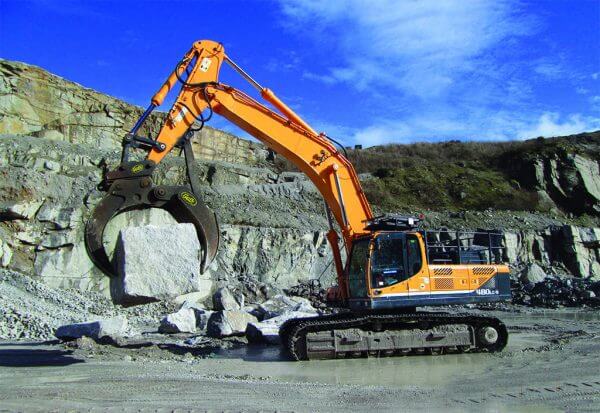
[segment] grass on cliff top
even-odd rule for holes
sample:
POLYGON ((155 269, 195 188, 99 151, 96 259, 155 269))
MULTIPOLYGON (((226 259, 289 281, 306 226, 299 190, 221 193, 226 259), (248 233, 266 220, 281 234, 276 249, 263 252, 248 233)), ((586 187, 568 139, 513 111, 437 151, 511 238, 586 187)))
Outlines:
POLYGON ((363 181, 363 186, 370 202, 384 210, 396 210, 420 208, 435 210, 484 210, 490 208, 498 209, 535 210, 540 208, 537 194, 520 189, 517 183, 509 180, 500 172, 488 169, 481 162, 471 162, 463 163, 418 161, 411 165, 406 165, 400 168, 380 168, 373 173, 376 178, 363 181))
MULTIPOLYGON (((435 143, 417 143, 406 145, 393 144, 358 150, 348 150, 348 156, 358 173, 371 173, 373 178, 364 180, 363 186, 370 202, 384 211, 394 211, 410 209, 454 210, 482 210, 486 209, 534 211, 547 212, 549 208, 535 192, 523 188, 518 182, 519 178, 513 166, 530 159, 577 154, 593 159, 600 159, 600 131, 570 136, 546 139, 540 138, 523 141, 491 142, 471 142, 451 141, 435 143)), ((280 170, 296 170, 289 162, 281 157, 276 157, 276 164, 280 170)))
POLYGON ((562 153, 580 154, 591 159, 600 159, 600 131, 564 137, 531 139, 523 141, 487 142, 474 141, 462 142, 457 140, 434 143, 417 143, 405 145, 393 144, 373 147, 361 150, 348 150, 348 156, 358 173, 369 172, 374 172, 382 165, 392 169, 410 166, 415 162, 423 161, 441 163, 479 162, 486 163, 489 168, 501 170, 506 170, 506 162, 510 159, 518 158, 522 159, 562 153))

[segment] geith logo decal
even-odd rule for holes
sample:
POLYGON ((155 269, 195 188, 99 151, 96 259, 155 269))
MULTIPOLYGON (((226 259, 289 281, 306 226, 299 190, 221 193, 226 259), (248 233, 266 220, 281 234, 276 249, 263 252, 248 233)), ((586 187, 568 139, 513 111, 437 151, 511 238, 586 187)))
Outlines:
POLYGON ((140 172, 144 169, 144 165, 142 164, 135 164, 131 169, 132 173, 136 174, 136 173, 140 172))
POLYGON ((196 206, 198 201, 194 195, 186 191, 187 192, 183 192, 180 194, 180 198, 186 203, 191 206, 196 206))

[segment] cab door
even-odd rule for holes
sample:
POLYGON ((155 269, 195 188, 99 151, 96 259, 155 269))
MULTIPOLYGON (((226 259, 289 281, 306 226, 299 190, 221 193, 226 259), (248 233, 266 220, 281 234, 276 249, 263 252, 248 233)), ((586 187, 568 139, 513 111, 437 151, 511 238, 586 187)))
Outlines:
POLYGON ((367 285, 367 269, 369 265, 369 254, 370 238, 363 239, 360 239, 354 242, 352 247, 350 259, 348 263, 348 278, 349 294, 350 298, 364 298, 368 296, 367 285))
POLYGON ((406 235, 406 250, 408 278, 408 284, 409 296, 416 299, 423 298, 429 298, 431 289, 430 286, 430 278, 429 269, 426 260, 426 255, 424 249, 424 243, 419 233, 410 233, 406 235))

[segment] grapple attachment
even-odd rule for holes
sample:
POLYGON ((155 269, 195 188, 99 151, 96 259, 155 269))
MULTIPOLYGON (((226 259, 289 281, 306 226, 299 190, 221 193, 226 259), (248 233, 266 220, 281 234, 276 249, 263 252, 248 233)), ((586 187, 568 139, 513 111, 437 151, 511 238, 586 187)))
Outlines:
POLYGON ((215 213, 209 209, 193 190, 186 186, 154 186, 151 176, 155 168, 154 162, 146 160, 139 162, 123 162, 118 169, 108 173, 105 182, 108 187, 107 195, 100 201, 86 225, 85 232, 85 238, 86 248, 91 259, 103 272, 110 276, 116 276, 116 269, 108 257, 103 244, 103 234, 106 226, 113 217, 123 212, 139 209, 158 208, 166 210, 180 223, 191 223, 195 226, 202 250, 201 265, 201 272, 204 272, 216 256, 219 242, 219 231, 217 219, 215 213))

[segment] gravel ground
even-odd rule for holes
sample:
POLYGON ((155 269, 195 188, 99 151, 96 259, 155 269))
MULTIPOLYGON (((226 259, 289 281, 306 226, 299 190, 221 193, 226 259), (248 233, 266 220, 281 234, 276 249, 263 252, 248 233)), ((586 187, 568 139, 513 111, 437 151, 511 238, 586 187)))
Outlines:
POLYGON ((600 359, 596 356, 600 350, 600 313, 596 311, 536 310, 515 306, 504 311, 490 311, 485 313, 502 318, 509 327, 510 341, 506 349, 500 354, 467 354, 297 362, 289 362, 282 357, 278 347, 233 346, 207 357, 197 357, 191 349, 154 346, 137 349, 117 348, 109 346, 85 345, 74 348, 60 344, 5 341, 0 343, 0 411, 59 411, 72 410, 171 411, 175 409, 198 411, 402 411, 600 411, 600 359))
POLYGON ((61 325, 77 322, 91 321, 97 319, 123 315, 128 318, 130 326, 135 330, 145 330, 153 326, 156 330, 162 316, 174 311, 174 305, 164 302, 154 303, 138 307, 124 308, 113 305, 110 300, 98 293, 69 290, 54 289, 32 278, 10 270, 0 269, 0 307, 3 312, 0 322, 0 339, 27 339, 48 340, 54 338, 53 331, 61 325))

